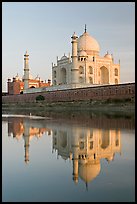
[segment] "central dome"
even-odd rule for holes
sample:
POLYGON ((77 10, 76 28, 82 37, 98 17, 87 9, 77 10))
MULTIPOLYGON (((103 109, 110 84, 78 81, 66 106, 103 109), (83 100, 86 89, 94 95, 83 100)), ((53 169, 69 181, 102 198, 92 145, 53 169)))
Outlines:
POLYGON ((95 51, 99 52, 100 51, 100 47, 98 43, 94 38, 89 35, 89 33, 85 32, 78 38, 78 51, 82 50, 87 51, 95 51))

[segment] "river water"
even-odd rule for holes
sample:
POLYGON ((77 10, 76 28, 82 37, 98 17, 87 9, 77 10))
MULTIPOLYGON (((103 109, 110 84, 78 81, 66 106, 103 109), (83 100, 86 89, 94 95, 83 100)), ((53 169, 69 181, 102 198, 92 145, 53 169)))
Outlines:
POLYGON ((80 114, 76 117, 73 113, 70 117, 38 117, 19 115, 3 115, 2 120, 2 201, 5 202, 89 202, 135 202, 135 130, 134 119, 131 117, 97 116, 95 114, 85 115, 80 114))

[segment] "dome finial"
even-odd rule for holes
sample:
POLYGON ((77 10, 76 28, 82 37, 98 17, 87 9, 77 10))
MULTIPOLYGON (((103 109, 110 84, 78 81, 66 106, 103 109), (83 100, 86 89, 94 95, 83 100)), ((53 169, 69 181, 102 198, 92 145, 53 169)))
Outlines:
POLYGON ((85 34, 86 32, 86 23, 85 25, 85 34))
POLYGON ((86 181, 86 189, 88 192, 88 183, 86 181))

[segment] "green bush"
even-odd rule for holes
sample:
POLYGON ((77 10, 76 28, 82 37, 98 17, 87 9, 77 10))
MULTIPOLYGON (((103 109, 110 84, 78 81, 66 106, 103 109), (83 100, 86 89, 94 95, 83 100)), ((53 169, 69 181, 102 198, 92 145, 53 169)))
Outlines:
POLYGON ((45 100, 45 97, 41 95, 39 95, 36 97, 36 101, 41 101, 45 100))

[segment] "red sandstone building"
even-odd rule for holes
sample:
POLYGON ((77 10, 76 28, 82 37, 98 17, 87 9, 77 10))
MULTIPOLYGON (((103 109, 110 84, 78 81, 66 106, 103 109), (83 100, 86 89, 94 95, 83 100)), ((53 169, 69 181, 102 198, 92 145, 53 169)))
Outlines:
MULTIPOLYGON (((12 82, 11 79, 8 79, 8 94, 12 95, 17 94, 23 93, 24 87, 24 81, 23 77, 22 80, 18 75, 17 73, 17 76, 13 77, 13 78, 12 82)), ((40 77, 36 77, 35 79, 31 78, 29 80, 29 88, 34 88, 45 87, 49 87, 51 84, 51 80, 47 79, 49 80, 47 82, 40 79, 40 77)))
POLYGON ((19 77, 18 74, 14 77, 13 78, 12 82, 11 79, 8 79, 8 94, 11 95, 24 93, 22 92, 26 89, 32 88, 49 87, 51 84, 51 80, 47 79, 49 80, 47 82, 40 79, 40 77, 33 78, 30 74, 29 69, 29 55, 27 51, 26 52, 24 56, 24 73, 23 77, 19 77))

